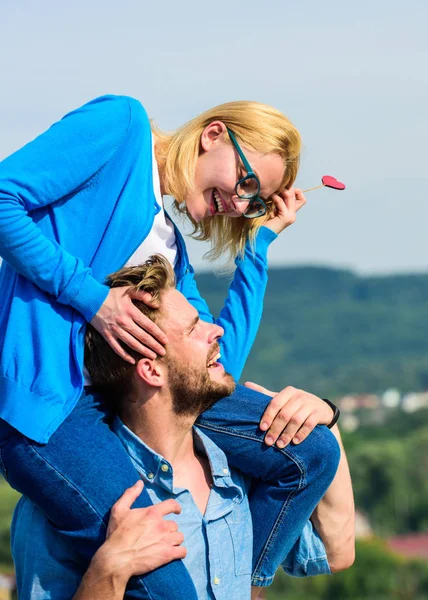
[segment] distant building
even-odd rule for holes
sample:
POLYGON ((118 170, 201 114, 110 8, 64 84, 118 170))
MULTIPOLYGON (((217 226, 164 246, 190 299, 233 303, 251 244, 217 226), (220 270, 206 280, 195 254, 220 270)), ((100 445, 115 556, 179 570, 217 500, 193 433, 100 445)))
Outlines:
POLYGON ((355 515, 355 534, 357 539, 366 539, 374 536, 372 528, 368 519, 361 511, 357 509, 355 515))
POLYGON ((340 408, 343 412, 354 412, 358 407, 357 403, 357 399, 354 396, 348 395, 338 399, 337 402, 340 408))
POLYGON ((353 412, 357 410, 363 409, 374 410, 380 407, 381 403, 381 399, 377 395, 373 394, 358 394, 353 395, 348 395, 338 399, 337 401, 339 406, 342 411, 347 412, 353 412))
POLYGON ((360 419, 356 416, 354 414, 343 412, 341 417, 340 424, 340 429, 349 433, 352 433, 357 430, 360 424, 360 419))
POLYGON ((408 413, 415 412, 423 408, 428 408, 428 391, 417 393, 409 393, 404 396, 402 402, 402 410, 408 413))
POLYGON ((15 591, 16 587, 15 577, 12 575, 6 575, 0 574, 0 600, 10 600, 12 597, 12 591, 15 591))
POLYGON ((389 547, 394 551, 408 558, 415 558, 428 559, 428 533, 416 534, 408 534, 391 538, 388 541, 389 547))
POLYGON ((401 394, 399 390, 394 388, 390 388, 383 393, 382 398, 382 403, 384 407, 390 409, 394 409, 399 407, 401 398, 401 394))

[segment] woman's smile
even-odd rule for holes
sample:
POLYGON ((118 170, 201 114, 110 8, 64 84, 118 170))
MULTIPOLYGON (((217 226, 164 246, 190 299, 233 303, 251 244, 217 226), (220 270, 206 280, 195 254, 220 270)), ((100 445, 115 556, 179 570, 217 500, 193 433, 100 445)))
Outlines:
POLYGON ((222 214, 233 212, 230 208, 229 204, 224 197, 217 188, 214 188, 212 192, 211 199, 211 215, 219 214, 224 213, 222 214))

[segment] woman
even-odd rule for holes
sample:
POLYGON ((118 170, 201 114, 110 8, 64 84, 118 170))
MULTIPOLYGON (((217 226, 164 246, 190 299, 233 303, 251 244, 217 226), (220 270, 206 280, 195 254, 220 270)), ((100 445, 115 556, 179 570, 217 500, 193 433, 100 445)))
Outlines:
MULTIPOLYGON (((110 289, 103 283, 107 275, 126 264, 136 264, 154 252, 164 253, 175 266, 178 287, 197 308, 202 319, 213 319, 197 290, 183 241, 162 212, 162 193, 172 193, 203 239, 211 239, 218 254, 223 249, 239 255, 234 280, 218 323, 225 328, 222 351, 224 367, 238 379, 260 322, 266 279, 266 254, 269 243, 294 219, 295 210, 305 203, 302 192, 289 189, 297 172, 300 148, 299 133, 279 111, 256 103, 229 103, 206 112, 169 137, 153 129, 141 104, 132 98, 108 96, 97 99, 67 115, 42 135, 0 164, 0 253, 4 260, 0 276, 3 304, 0 310, 2 349, 0 381, 0 444, 3 469, 11 485, 31 498, 73 542, 82 561, 88 561, 104 537, 110 507, 138 477, 123 448, 107 426, 102 402, 88 387, 82 395, 84 330, 89 321, 125 360, 133 361, 122 343, 147 356, 163 355, 167 336, 137 312, 127 288, 110 289)), ((309 483, 300 476, 315 456, 319 465, 319 449, 314 443, 311 456, 304 456, 305 469, 298 468, 290 450, 254 457, 253 447, 262 447, 257 425, 268 399, 239 387, 235 396, 221 402, 217 413, 202 422, 240 468, 265 480, 254 492, 253 516, 265 514, 264 501, 269 498, 271 520, 255 529, 255 584, 268 585, 278 562, 275 553, 275 536, 289 534, 291 545, 296 538, 292 526, 309 516, 334 474, 336 458, 313 471, 319 482, 318 498, 304 496, 309 483)), ((174 562, 130 583, 126 598, 170 598, 180 589, 184 598, 195 598, 193 585, 181 562, 174 562)), ((136 506, 145 506, 150 502, 144 491, 136 506)), ((328 456, 329 438, 322 442, 328 456)))

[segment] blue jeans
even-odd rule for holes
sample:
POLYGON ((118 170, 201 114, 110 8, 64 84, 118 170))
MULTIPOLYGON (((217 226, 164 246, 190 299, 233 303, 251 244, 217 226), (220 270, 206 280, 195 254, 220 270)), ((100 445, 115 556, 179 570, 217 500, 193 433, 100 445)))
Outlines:
MULTIPOLYGON (((98 395, 84 393, 75 408, 46 444, 42 445, 28 439, 0 419, 0 464, 10 485, 33 500, 70 542, 85 568, 105 537, 110 508, 126 488, 134 484, 138 475, 118 438, 109 429, 107 412, 98 395)), ((306 522, 333 479, 339 461, 339 448, 333 435, 324 427, 317 428, 304 443, 281 450, 265 447, 258 423, 269 398, 238 385, 234 394, 222 400, 200 417, 198 425, 228 454, 230 463, 257 479, 252 488, 251 501, 254 529, 254 563, 253 584, 269 585, 277 568, 299 536, 306 522)), ((159 600, 181 597, 186 600, 197 600, 194 586, 188 573, 181 561, 175 561, 148 574, 130 579, 125 598, 159 600)), ((144 490, 133 506, 142 507, 152 504, 144 490)))
POLYGON ((291 445, 282 449, 266 446, 263 441, 265 433, 258 428, 262 413, 271 398, 242 386, 238 385, 234 394, 220 401, 198 419, 198 425, 227 455, 229 464, 254 478, 250 495, 250 506, 253 523, 253 563, 252 586, 267 586, 271 584, 276 571, 299 537, 303 528, 333 479, 340 459, 340 448, 335 438, 326 426, 318 426, 300 445, 291 445))

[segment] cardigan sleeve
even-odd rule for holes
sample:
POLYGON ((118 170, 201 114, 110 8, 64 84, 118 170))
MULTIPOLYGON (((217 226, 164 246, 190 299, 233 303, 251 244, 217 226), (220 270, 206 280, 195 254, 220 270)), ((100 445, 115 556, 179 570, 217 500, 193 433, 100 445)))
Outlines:
POLYGON ((193 276, 193 269, 189 269, 189 283, 185 289, 185 296, 198 311, 201 319, 218 324, 224 329, 224 335, 220 342, 222 356, 221 361, 226 371, 232 374, 235 380, 239 379, 255 339, 262 317, 264 298, 267 282, 267 253, 269 245, 278 236, 273 231, 265 227, 261 227, 256 238, 254 250, 247 242, 243 259, 236 259, 236 269, 224 305, 218 318, 214 319, 205 301, 200 294, 193 276))
POLYGON ((54 296, 58 302, 71 306, 83 314, 87 321, 91 320, 107 296, 108 288, 93 277, 90 270, 83 262, 66 251, 54 240, 45 236, 32 217, 32 212, 39 208, 61 201, 67 201, 77 192, 92 184, 97 175, 110 160, 125 138, 130 125, 132 102, 144 110, 138 102, 130 98, 114 96, 103 96, 70 113, 34 140, 4 160, 0 164, 0 256, 17 271, 43 290, 54 296))

